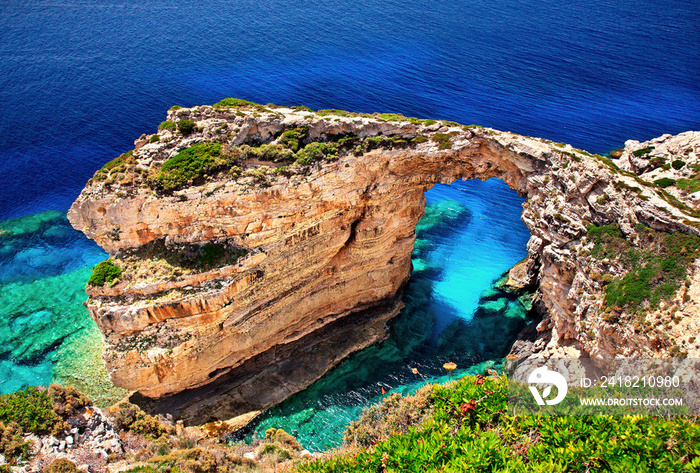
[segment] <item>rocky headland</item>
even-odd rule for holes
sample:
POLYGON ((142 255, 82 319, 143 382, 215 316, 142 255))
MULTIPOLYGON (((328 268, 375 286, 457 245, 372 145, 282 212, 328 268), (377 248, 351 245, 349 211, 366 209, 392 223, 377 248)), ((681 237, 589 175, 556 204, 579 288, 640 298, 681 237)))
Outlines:
POLYGON ((415 227, 425 208, 424 192, 436 183, 451 183, 458 179, 501 179, 526 200, 521 218, 532 234, 527 246, 528 260, 510 275, 515 284, 537 288, 533 302, 540 319, 512 348, 519 357, 700 356, 700 341, 693 336, 700 324, 697 305, 700 277, 695 260, 700 254, 700 215, 694 185, 700 151, 700 132, 661 137, 653 144, 628 142, 618 162, 559 143, 481 127, 388 114, 363 115, 333 110, 313 111, 304 107, 263 106, 229 98, 212 106, 171 109, 157 134, 141 136, 132 151, 107 164, 95 174, 68 212, 70 222, 110 253, 110 260, 98 266, 87 288, 89 312, 104 335, 104 359, 114 384, 138 392, 134 400, 156 412, 169 412, 189 424, 220 420, 268 407, 311 384, 346 355, 386 337, 386 323, 401 310, 400 292, 410 276, 415 227))

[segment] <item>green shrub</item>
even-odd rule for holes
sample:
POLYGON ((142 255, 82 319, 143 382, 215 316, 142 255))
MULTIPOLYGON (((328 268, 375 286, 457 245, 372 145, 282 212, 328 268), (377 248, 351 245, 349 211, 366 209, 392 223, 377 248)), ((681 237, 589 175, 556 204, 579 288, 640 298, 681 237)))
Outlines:
POLYGON ((413 395, 404 397, 397 393, 389 395, 380 403, 364 409, 358 420, 350 423, 347 427, 344 434, 344 443, 367 447, 386 439, 396 433, 408 433, 411 428, 418 427, 432 411, 433 405, 433 393, 434 385, 426 385, 413 395))
POLYGON ((147 438, 156 439, 167 433, 167 428, 155 418, 145 413, 137 406, 133 404, 125 402, 118 405, 110 409, 110 413, 114 418, 117 429, 129 431, 137 435, 143 436, 147 438))
POLYGON ((655 157, 650 160, 650 164, 655 167, 662 167, 666 170, 668 170, 668 168, 666 168, 667 164, 667 159, 664 157, 655 157))
POLYGON ((226 163, 220 156, 221 148, 221 143, 199 143, 180 152, 165 162, 156 177, 156 181, 164 188, 169 190, 173 190, 183 185, 202 178, 206 175, 216 172, 226 163))
POLYGON ((177 122, 177 127, 180 132, 184 135, 186 136, 190 134, 195 130, 196 126, 195 122, 192 121, 188 119, 183 119, 177 122))
POLYGON ((89 285, 96 286, 102 286, 106 283, 111 283, 121 277, 122 270, 113 263, 111 259, 108 259, 96 265, 88 282, 89 285))
POLYGON ((427 136, 423 135, 418 135, 411 140, 411 141, 416 144, 424 143, 425 142, 429 141, 429 139, 427 136))
POLYGON ((195 252, 195 256, 191 260, 191 264, 201 271, 206 271, 235 263, 241 257, 245 256, 248 252, 246 249, 215 243, 208 243, 201 247, 195 252))
MULTIPOLYGON (((221 458, 222 470, 217 469, 217 462, 215 456, 209 451, 198 448, 188 448, 190 449, 174 450, 169 455, 156 456, 147 461, 152 464, 158 464, 156 471, 166 473, 178 473, 182 472, 195 473, 207 473, 219 471, 232 471, 225 468, 223 464, 228 462, 225 456, 221 458)), ((151 470, 144 470, 145 473, 151 470)))
POLYGON ((177 127, 175 123, 172 121, 166 120, 161 123, 158 128, 159 131, 166 130, 174 131, 177 127))
POLYGON ((156 467, 149 465, 144 466, 138 466, 127 470, 123 470, 122 473, 180 473, 179 469, 175 470, 168 466, 166 470, 160 466, 156 467))
POLYGON ((12 423, 16 423, 22 431, 41 434, 54 432, 55 428, 63 427, 63 423, 53 410, 53 403, 46 390, 35 387, 28 387, 16 392, 0 396, 0 421, 7 426, 12 423))
POLYGON ((176 111, 183 108, 184 107, 177 105, 172 106, 169 110, 170 111, 176 111))
POLYGON ((282 429, 276 429, 272 428, 267 430, 265 436, 265 440, 294 450, 301 451, 303 448, 294 437, 289 434, 282 429))
POLYGON ((31 447, 30 443, 23 440, 22 434, 22 430, 16 422, 11 422, 7 425, 0 421, 0 453, 5 457, 8 462, 13 463, 19 460, 29 458, 31 451, 31 447))
POLYGON ((252 147, 248 145, 242 145, 235 148, 231 151, 232 157, 235 160, 239 160, 254 159, 262 161, 283 162, 294 160, 294 152, 281 144, 274 145, 272 144, 266 144, 256 147, 252 147))
POLYGON ((338 158, 338 144, 336 143, 313 142, 307 145, 300 151, 296 154, 296 161, 304 166, 318 161, 325 160, 330 161, 338 158))
POLYGON ((258 105, 252 102, 240 99, 234 98, 226 98, 214 104, 214 108, 235 108, 255 106, 258 105))
POLYGON ((633 155, 637 157, 641 157, 648 154, 653 150, 655 149, 653 146, 651 147, 647 147, 643 148, 633 151, 633 155))
POLYGON ((676 159, 671 164, 674 169, 679 170, 685 166, 686 164, 686 162, 682 160, 678 159, 676 159))
POLYGON ((654 183, 662 188, 665 188, 673 185, 676 184, 676 180, 669 178, 661 178, 656 180, 655 179, 654 183))
POLYGON ((453 146, 449 141, 452 137, 457 135, 459 132, 451 132, 449 133, 435 133, 430 139, 435 142, 439 144, 438 149, 449 149, 453 146))
POLYGON ((158 134, 153 134, 149 140, 150 143, 155 143, 160 141, 160 138, 158 134))
POLYGON ((65 420, 78 414, 82 408, 92 405, 92 401, 87 396, 71 386, 63 386, 51 384, 48 390, 48 395, 52 401, 52 409, 56 414, 65 420))
POLYGON ((77 473, 81 471, 77 467, 74 463, 68 460, 63 458, 59 458, 50 463, 45 469, 44 467, 43 473, 77 473))
POLYGON ((304 127, 295 128, 284 131, 278 140, 278 143, 290 149, 295 152, 297 152, 301 143, 308 135, 309 131, 308 127, 304 126, 304 127))
POLYGON ((450 138, 449 134, 443 133, 435 133, 430 139, 435 142, 439 143, 443 143, 448 141, 450 138))

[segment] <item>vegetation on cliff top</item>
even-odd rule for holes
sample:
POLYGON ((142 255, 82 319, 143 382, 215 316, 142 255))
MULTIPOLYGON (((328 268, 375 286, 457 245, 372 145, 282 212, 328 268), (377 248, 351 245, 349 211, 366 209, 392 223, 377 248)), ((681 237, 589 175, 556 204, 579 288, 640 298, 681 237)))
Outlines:
POLYGON ((243 145, 230 148, 218 142, 199 143, 181 151, 163 163, 162 168, 148 179, 151 186, 170 192, 191 185, 201 184, 211 177, 224 173, 231 177, 254 177, 253 183, 268 185, 268 175, 281 174, 290 175, 296 173, 305 173, 308 167, 316 163, 336 160, 343 154, 351 153, 358 155, 377 149, 389 149, 407 147, 428 141, 427 137, 421 135, 411 138, 395 135, 361 138, 355 135, 341 135, 329 137, 329 141, 308 141, 308 127, 298 127, 285 130, 280 134, 275 143, 268 143, 257 146, 243 145), (260 167, 258 161, 282 164, 275 170, 260 167), (244 173, 240 170, 250 160, 255 161, 257 168, 253 168, 244 173))
POLYGON ((196 180, 204 178, 208 174, 212 174, 216 172, 225 165, 226 161, 221 156, 221 143, 212 142, 210 143, 198 143, 180 152, 163 163, 160 171, 155 178, 160 185, 166 189, 173 189, 188 183, 195 183, 196 180))
MULTIPOLYGON (((335 109, 324 109, 316 111, 306 106, 291 106, 294 110, 306 112, 322 117, 333 115, 345 117, 356 117, 371 118, 382 121, 388 121, 392 122, 405 121, 415 124, 420 124, 429 126, 439 122, 433 119, 421 119, 413 117, 408 117, 398 113, 361 113, 335 109)), ((276 108, 281 108, 281 106, 273 104, 268 104, 264 105, 242 99, 234 98, 226 98, 212 105, 216 109, 251 109, 263 112, 264 111, 270 112, 276 108)), ((447 122, 447 124, 456 124, 453 122, 447 122)))
POLYGON ((325 473, 395 471, 434 471, 457 472, 479 471, 502 472, 625 472, 630 471, 671 473, 700 470, 700 425, 683 418, 668 420, 645 416, 512 416, 506 413, 507 385, 505 378, 465 377, 448 385, 434 387, 415 396, 389 401, 391 405, 378 416, 370 414, 372 408, 364 413, 359 424, 349 429, 346 438, 351 444, 347 449, 318 460, 299 465, 297 471, 325 473), (406 419, 399 431, 384 433, 352 441, 354 432, 375 432, 374 426, 401 418, 406 419), (426 410, 426 404, 430 404, 431 414, 424 416, 419 413, 426 410))
POLYGON ((117 174, 122 174, 128 166, 135 163, 135 160, 133 156, 133 151, 129 151, 123 154, 103 165, 101 169, 97 171, 93 177, 93 180, 100 181, 105 181, 110 178, 114 178, 117 174))
MULTIPOLYGON (((413 136, 383 135, 361 138, 355 135, 330 136, 320 140, 309 140, 309 127, 301 126, 284 130, 270 143, 233 145, 227 142, 229 123, 224 123, 215 132, 215 137, 207 135, 205 143, 198 143, 168 159, 159 168, 158 163, 150 169, 139 164, 133 156, 133 151, 121 155, 96 172, 90 182, 103 182, 108 189, 115 184, 128 191, 131 187, 145 184, 157 190, 171 192, 189 186, 200 185, 216 175, 224 175, 229 178, 254 177, 252 184, 269 185, 269 180, 276 175, 308 174, 308 166, 325 161, 332 161, 347 153, 358 155, 377 149, 387 149, 412 146, 429 141, 429 137, 422 135, 413 136), (247 159, 282 163, 276 170, 260 169, 260 163, 249 163, 243 167, 239 162, 247 159), (248 173, 244 172, 246 166, 250 168, 248 173)), ((326 120, 332 120, 331 115, 342 117, 365 117, 380 121, 398 122, 403 121, 418 125, 460 126, 456 123, 409 117, 394 113, 356 113, 333 109, 314 111, 306 107, 290 107, 298 111, 312 113, 326 120)), ((263 105, 240 99, 228 98, 215 103, 213 108, 220 111, 235 109, 237 117, 247 116, 243 111, 253 111, 252 116, 256 117, 261 113, 273 113, 279 118, 283 116, 273 110, 282 107, 272 104, 263 105)), ((187 136, 200 131, 191 115, 179 113, 180 107, 174 107, 170 110, 176 114, 160 124, 158 129, 187 136)), ((450 140, 457 132, 453 132, 444 137, 440 132, 433 139, 441 151, 452 148, 450 140)), ((149 137, 143 134, 137 147, 147 144, 172 141, 171 137, 163 138, 156 134, 149 137)))

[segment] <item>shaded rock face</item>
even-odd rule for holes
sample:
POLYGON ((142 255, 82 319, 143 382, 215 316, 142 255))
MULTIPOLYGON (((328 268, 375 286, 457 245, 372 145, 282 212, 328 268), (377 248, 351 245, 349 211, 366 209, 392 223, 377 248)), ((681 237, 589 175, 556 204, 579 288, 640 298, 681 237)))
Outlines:
POLYGON ((254 161, 237 163, 266 174, 264 178, 245 172, 237 177, 220 173, 173 192, 164 192, 141 181, 89 183, 69 211, 69 222, 107 250, 124 272, 121 280, 101 287, 88 286, 88 309, 104 335, 105 361, 114 384, 155 399, 185 392, 170 404, 192 422, 224 418, 268 406, 305 387, 349 353, 383 337, 371 320, 385 322, 399 311, 397 295, 410 276, 415 227, 424 212, 426 190, 438 182, 499 177, 526 199, 521 217, 533 235, 528 243, 529 263, 522 273, 537 281, 538 291, 535 300, 543 318, 527 348, 518 348, 524 356, 562 354, 592 356, 639 353, 649 349, 646 341, 629 333, 625 343, 602 343, 600 337, 589 337, 601 307, 603 286, 588 275, 597 262, 578 253, 585 245, 586 225, 616 222, 633 239, 638 221, 663 231, 697 232, 696 218, 653 187, 639 184, 632 173, 621 171, 608 161, 562 144, 493 130, 439 122, 384 121, 374 117, 332 115, 324 116, 291 108, 222 110, 199 107, 168 112, 170 121, 190 119, 199 127, 189 137, 165 130, 153 144, 149 137, 137 142, 132 161, 141 175, 157 173, 164 161, 197 142, 217 140, 232 148, 242 144, 278 143, 284 129, 308 126, 308 141, 329 141, 343 135, 425 137, 397 147, 341 153, 337 159, 303 166, 291 165, 292 173, 276 173, 254 161), (214 268, 182 271, 152 267, 154 259, 137 251, 159 241, 167 248, 221 242, 248 250, 246 257, 214 268), (276 387, 255 377, 275 364, 293 369, 294 354, 302 344, 325 351, 314 370, 301 369, 300 382, 275 373, 276 387), (213 401, 207 419, 187 409, 213 391, 226 392, 230 402, 213 401), (330 327, 342 334, 342 327, 355 325, 370 339, 348 335, 344 343, 328 343, 330 327), (265 394, 255 396, 255 386, 263 386, 265 394))

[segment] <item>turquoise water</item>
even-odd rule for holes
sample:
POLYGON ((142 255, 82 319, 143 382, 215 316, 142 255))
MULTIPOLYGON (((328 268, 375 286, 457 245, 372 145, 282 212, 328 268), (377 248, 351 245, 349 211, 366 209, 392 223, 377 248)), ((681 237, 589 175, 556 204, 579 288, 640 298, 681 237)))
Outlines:
POLYGON ((94 265, 106 257, 104 251, 70 226, 64 212, 48 211, 30 216, 0 222, 0 393, 12 392, 30 385, 46 385, 55 380, 69 382, 92 392, 100 383, 104 388, 106 373, 100 362, 100 334, 82 303, 87 298, 84 288, 94 265))
POLYGON ((393 322, 389 339, 352 355, 303 392, 297 394, 264 414, 247 438, 261 437, 269 427, 282 428, 298 438, 303 446, 315 452, 339 445, 346 425, 358 416, 363 407, 380 401, 386 392, 411 393, 425 383, 420 377, 412 374, 411 368, 416 368, 430 381, 447 381, 447 374, 441 366, 447 361, 455 362, 458 366, 453 376, 480 372, 505 356, 517 334, 526 324, 527 308, 514 296, 493 286, 504 272, 526 256, 525 246, 530 234, 520 219, 522 199, 499 179, 485 181, 461 181, 448 186, 438 184, 426 193, 427 201, 426 214, 418 225, 416 245, 413 254, 414 270, 403 299, 406 307, 393 322))

